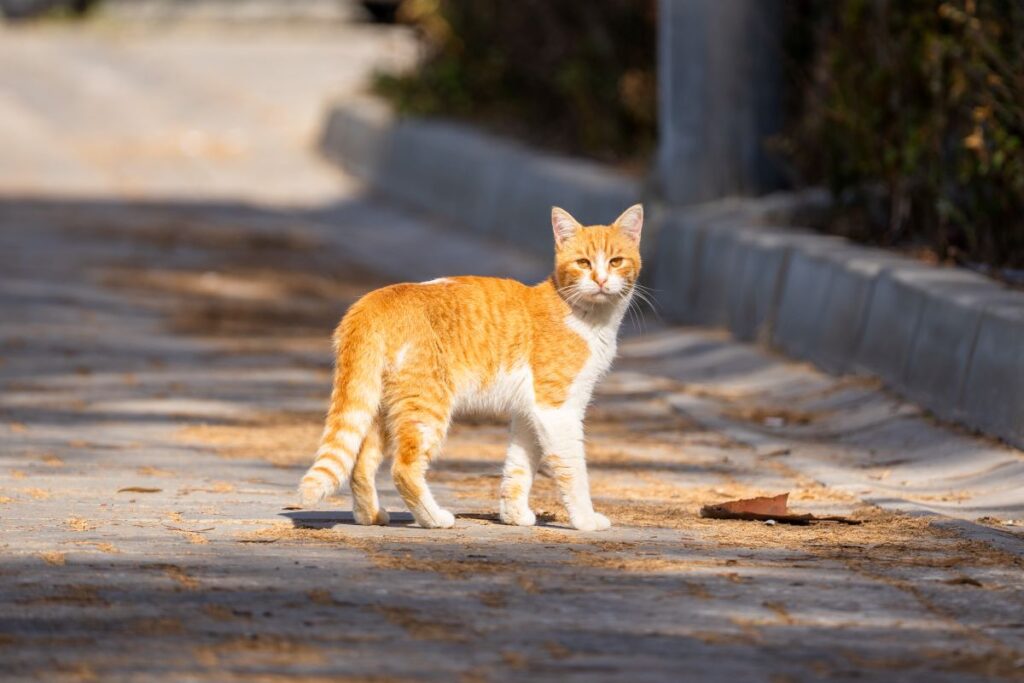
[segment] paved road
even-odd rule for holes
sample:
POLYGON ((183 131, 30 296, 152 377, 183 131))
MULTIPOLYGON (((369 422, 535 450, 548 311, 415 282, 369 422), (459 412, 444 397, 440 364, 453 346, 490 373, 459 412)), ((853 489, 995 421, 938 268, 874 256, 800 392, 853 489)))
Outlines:
MULTIPOLYGON (((329 388, 331 327, 354 297, 385 282, 471 272, 540 278, 547 265, 505 246, 470 240, 437 223, 376 202, 311 154, 320 103, 351 92, 379 59, 402 61, 410 54, 407 36, 361 27, 293 31, 191 27, 163 33, 107 25, 80 32, 56 26, 0 34, 0 680, 90 680, 663 681, 1018 681, 1024 673, 1024 594, 1019 526, 997 523, 1024 518, 1019 482, 1021 453, 941 425, 862 378, 834 379, 706 330, 665 328, 651 315, 643 334, 633 330, 590 415, 588 448, 596 505, 616 523, 607 533, 567 531, 549 480, 539 480, 535 506, 544 524, 527 530, 494 522, 504 427, 498 423, 457 426, 432 477, 438 498, 459 515, 455 530, 421 531, 400 514, 388 529, 353 526, 345 495, 316 511, 294 510, 293 488, 313 453, 329 388), (798 510, 853 515, 863 524, 793 527, 700 519, 700 504, 785 490, 798 510)), ((389 482, 382 498, 393 511, 401 508, 389 482)))

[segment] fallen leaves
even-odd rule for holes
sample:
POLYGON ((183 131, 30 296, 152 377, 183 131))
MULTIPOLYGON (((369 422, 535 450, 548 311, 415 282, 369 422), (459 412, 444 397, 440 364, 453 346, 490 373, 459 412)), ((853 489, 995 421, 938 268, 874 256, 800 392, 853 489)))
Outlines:
POLYGON ((466 636, 461 630, 459 625, 452 623, 446 623, 430 615, 420 616, 419 612, 411 608, 398 606, 378 605, 373 608, 392 623, 400 627, 414 639, 423 640, 433 640, 453 642, 461 642, 466 640, 466 636))
POLYGON ((40 459, 43 464, 49 467, 61 467, 65 464, 63 460, 54 453, 45 453, 41 455, 40 459))
POLYGON ((213 493, 230 493, 235 491, 236 489, 235 485, 227 482, 218 482, 206 487, 185 487, 179 490, 179 495, 187 495, 194 492, 213 493))
POLYGON ((93 548, 102 553, 119 554, 120 552, 118 548, 112 544, 107 542, 87 541, 72 541, 67 543, 69 544, 84 547, 93 548))
POLYGON ((757 423, 770 428, 779 428, 789 426, 806 426, 830 416, 828 412, 820 411, 801 411, 783 407, 753 406, 752 407, 736 408, 725 411, 727 416, 737 420, 757 423))
POLYGON ((149 566, 150 568, 163 571, 166 576, 174 581, 187 590, 194 590, 198 588, 200 584, 198 580, 188 574, 184 569, 179 566, 171 564, 157 564, 149 566))
POLYGON ((267 634, 254 634, 229 638, 212 645, 204 645, 194 648, 193 653, 197 661, 206 667, 224 667, 228 665, 243 665, 251 668, 254 664, 275 666, 314 665, 321 664, 325 658, 324 653, 316 647, 296 637, 267 634))
POLYGON ((64 566, 66 563, 66 558, 65 553, 58 551, 46 551, 39 553, 39 557, 48 564, 55 566, 64 566))
POLYGON ((228 425, 195 425, 186 427, 179 431, 178 438, 187 444, 214 448, 219 455, 229 459, 254 458, 268 461, 275 465, 284 467, 308 463, 318 445, 322 430, 322 416, 290 412, 260 414, 259 418, 247 423, 228 425))
POLYGON ((71 517, 65 520, 65 524, 71 531, 81 532, 88 531, 96 528, 96 524, 83 518, 75 517, 71 517))
POLYGON ((313 589, 306 592, 308 599, 315 604, 329 606, 336 606, 340 604, 333 596, 330 591, 323 589, 313 589))
POLYGON ((712 505, 704 505, 700 511, 700 516, 704 518, 730 520, 761 521, 800 525, 808 525, 814 522, 828 521, 854 525, 862 523, 860 521, 840 516, 827 516, 817 517, 811 514, 795 514, 790 512, 787 504, 789 492, 775 496, 735 500, 712 505))
POLYGON ((136 493, 157 493, 163 490, 159 488, 136 486, 130 486, 118 489, 117 493, 135 492, 136 493))
POLYGON ((965 575, 960 575, 942 582, 948 585, 968 585, 976 587, 983 587, 982 583, 976 579, 965 575))
POLYGON ((99 593, 99 586, 80 584, 59 587, 56 594, 30 598, 24 598, 17 601, 19 604, 26 605, 58 604, 65 605, 73 605, 81 607, 92 606, 106 606, 110 604, 99 593))
POLYGON ((169 477, 174 476, 174 473, 168 470, 161 469, 153 466, 144 466, 137 468, 136 473, 141 476, 164 477, 169 477))

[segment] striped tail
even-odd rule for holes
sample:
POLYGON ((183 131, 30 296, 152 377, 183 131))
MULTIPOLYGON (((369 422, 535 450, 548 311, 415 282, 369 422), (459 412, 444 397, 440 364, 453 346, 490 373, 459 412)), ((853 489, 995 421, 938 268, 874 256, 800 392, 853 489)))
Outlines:
POLYGON ((302 478, 299 489, 302 506, 308 507, 316 504, 336 491, 346 482, 351 473, 363 442, 378 410, 381 399, 384 364, 384 346, 365 332, 350 334, 344 321, 336 337, 338 352, 331 401, 321 442, 314 463, 302 478))

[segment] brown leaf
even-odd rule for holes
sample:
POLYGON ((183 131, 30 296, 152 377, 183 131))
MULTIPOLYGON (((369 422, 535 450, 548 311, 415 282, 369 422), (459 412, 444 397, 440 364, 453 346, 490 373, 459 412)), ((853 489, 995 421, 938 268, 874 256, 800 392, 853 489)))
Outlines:
POLYGON ((789 514, 787 506, 789 492, 772 497, 760 497, 730 501, 711 506, 730 513, 750 513, 762 515, 785 515, 789 514))
POLYGON ((810 514, 793 514, 788 509, 787 503, 789 492, 772 497, 761 497, 729 501, 720 504, 703 506, 700 511, 700 516, 704 518, 755 521, 764 521, 773 520, 780 523, 796 525, 808 525, 812 522, 821 521, 832 521, 849 524, 860 524, 860 521, 838 516, 816 517, 810 514))
POLYGON ((122 488, 117 491, 119 493, 125 492, 148 493, 155 493, 163 491, 159 488, 142 487, 138 486, 130 486, 122 488))
POLYGON ((962 575, 946 580, 943 583, 950 585, 969 585, 977 587, 983 587, 982 583, 976 579, 965 575, 962 575))

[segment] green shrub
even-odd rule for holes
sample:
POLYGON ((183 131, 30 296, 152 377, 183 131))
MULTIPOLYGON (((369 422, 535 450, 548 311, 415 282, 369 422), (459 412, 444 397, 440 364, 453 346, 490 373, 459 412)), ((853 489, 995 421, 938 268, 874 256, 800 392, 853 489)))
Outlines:
POLYGON ((927 245, 943 258, 1024 268, 1024 4, 1019 0, 950 1, 912 0, 848 0, 844 2, 794 1, 789 4, 793 20, 788 49, 795 82, 794 119, 781 144, 805 182, 826 182, 857 211, 835 226, 855 238, 883 244, 927 245))
POLYGON ((467 119, 557 150, 617 162, 635 162, 648 156, 655 142, 655 0, 405 0, 398 18, 416 26, 424 47, 424 58, 412 73, 378 75, 374 90, 391 101, 400 112, 418 115, 441 115, 467 119))

